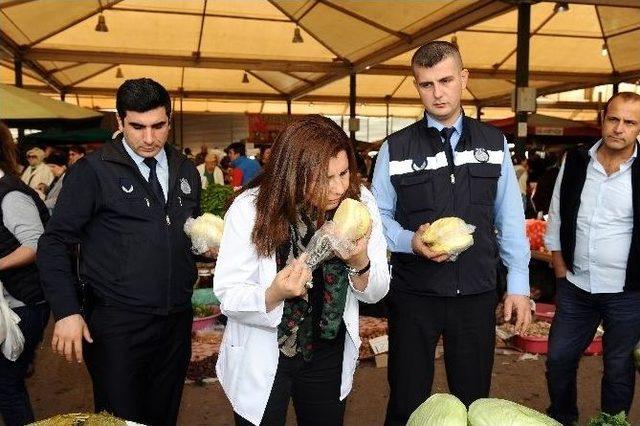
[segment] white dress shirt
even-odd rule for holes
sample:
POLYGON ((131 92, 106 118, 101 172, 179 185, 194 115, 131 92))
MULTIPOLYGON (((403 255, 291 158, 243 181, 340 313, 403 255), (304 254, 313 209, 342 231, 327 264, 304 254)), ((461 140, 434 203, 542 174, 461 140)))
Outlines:
MULTIPOLYGON (((631 166, 637 155, 637 146, 631 157, 621 165, 618 171, 608 176, 604 168, 597 159, 597 150, 603 141, 599 141, 589 151, 590 160, 588 164, 585 183, 581 194, 576 227, 576 242, 574 254, 574 272, 567 271, 567 279, 581 289, 591 293, 622 293, 626 277, 626 270, 633 229, 633 219, 631 166)), ((563 160, 555 185, 549 212, 549 218, 545 240, 546 247, 552 251, 561 251, 560 236, 560 189, 565 165, 563 160)))
MULTIPOLYGON (((166 200, 168 200, 169 171, 168 164, 168 159, 165 150, 161 149, 158 154, 154 157, 157 161, 156 168, 156 173, 164 194, 166 200)), ((126 151, 135 163, 143 177, 148 181, 149 179, 150 169, 144 162, 144 158, 133 151, 123 138, 122 143, 126 151)))

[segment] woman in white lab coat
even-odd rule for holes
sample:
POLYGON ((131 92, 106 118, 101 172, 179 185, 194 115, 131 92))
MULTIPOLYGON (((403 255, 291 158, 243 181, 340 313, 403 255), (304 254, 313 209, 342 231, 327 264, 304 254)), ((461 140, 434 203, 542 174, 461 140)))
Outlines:
POLYGON ((342 425, 346 398, 351 389, 360 343, 358 328, 358 301, 376 303, 387 293, 390 280, 380 216, 372 194, 359 183, 352 145, 342 129, 329 119, 314 114, 289 124, 274 144, 271 158, 262 174, 236 198, 227 213, 214 279, 214 290, 228 319, 216 369, 219 380, 233 407, 237 425, 284 425, 289 401, 293 399, 298 425, 342 425), (337 257, 325 261, 312 273, 304 262, 306 245, 317 228, 332 215, 343 198, 357 198, 366 205, 372 217, 371 231, 356 243, 355 249, 342 259, 337 257))

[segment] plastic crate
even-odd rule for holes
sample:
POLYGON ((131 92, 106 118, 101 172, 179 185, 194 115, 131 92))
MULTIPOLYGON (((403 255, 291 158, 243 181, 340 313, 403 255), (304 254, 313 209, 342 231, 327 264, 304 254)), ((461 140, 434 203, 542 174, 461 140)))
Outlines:
MULTIPOLYGON (((517 335, 513 337, 513 344, 519 349, 525 352, 536 354, 548 354, 548 338, 544 337, 523 336, 517 335)), ((584 352, 585 355, 598 355, 602 354, 602 337, 595 337, 591 344, 586 349, 584 352)))
POLYGON ((544 321, 551 322, 555 315, 555 311, 556 307, 552 304, 540 303, 536 303, 536 307, 535 314, 536 318, 544 321))
POLYGON ((217 323, 217 319, 221 314, 219 307, 213 305, 214 314, 209 316, 197 318, 193 318, 192 327, 192 332, 208 328, 216 324, 217 323))

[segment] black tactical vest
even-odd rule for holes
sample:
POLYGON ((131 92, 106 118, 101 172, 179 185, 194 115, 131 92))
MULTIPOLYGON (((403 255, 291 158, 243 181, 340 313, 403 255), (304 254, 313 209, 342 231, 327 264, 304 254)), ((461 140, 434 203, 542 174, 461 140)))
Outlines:
POLYGON ((415 231, 422 223, 431 223, 442 217, 455 216, 476 227, 473 246, 461 254, 455 262, 436 263, 416 255, 403 253, 392 253, 392 289, 420 295, 449 296, 477 294, 495 289, 498 255, 494 224, 494 205, 504 152, 504 137, 499 130, 470 118, 463 117, 462 135, 455 149, 455 164, 453 177, 446 159, 441 136, 435 128, 427 127, 426 118, 388 137, 390 178, 397 195, 395 210, 395 220, 405 229, 415 231))
MULTIPOLYGON (((32 305, 44 300, 44 296, 41 285, 36 264, 32 264, 18 268, 14 268, 0 271, 0 280, 7 291, 11 296, 21 301, 27 305, 32 305)), ((44 227, 49 217, 48 210, 36 192, 17 178, 9 175, 4 175, 0 180, 0 205, 4 198, 9 192, 18 191, 23 193, 32 198, 38 210, 39 215, 44 227)), ((9 231, 4 225, 2 218, 2 211, 0 208, 0 258, 5 256, 17 249, 20 245, 19 241, 9 231)))
MULTIPOLYGON (((577 218, 580 206, 580 200, 586 179, 587 169, 591 159, 588 148, 584 147, 569 151, 566 156, 560 191, 560 216, 561 220, 560 233, 561 246, 563 259, 568 269, 573 273, 576 238, 577 218)), ((631 166, 632 182, 633 222, 632 238, 627 263, 625 284, 623 290, 628 291, 640 291, 640 161, 636 158, 631 166)))

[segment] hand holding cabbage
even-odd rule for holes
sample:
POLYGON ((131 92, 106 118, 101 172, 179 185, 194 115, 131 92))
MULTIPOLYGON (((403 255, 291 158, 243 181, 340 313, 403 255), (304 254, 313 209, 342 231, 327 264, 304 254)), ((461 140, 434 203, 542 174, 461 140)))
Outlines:
POLYGON ((196 218, 188 218, 184 226, 185 233, 191 238, 192 244, 192 250, 194 254, 201 255, 212 251, 216 254, 221 240, 224 224, 223 219, 210 213, 205 213, 196 218))
POLYGON ((462 252, 472 246, 474 241, 472 234, 475 230, 475 226, 465 223, 462 219, 455 217, 445 217, 437 220, 430 224, 423 224, 416 232, 412 241, 412 247, 415 253, 423 256, 435 262, 450 261, 455 261, 462 252))

